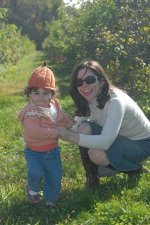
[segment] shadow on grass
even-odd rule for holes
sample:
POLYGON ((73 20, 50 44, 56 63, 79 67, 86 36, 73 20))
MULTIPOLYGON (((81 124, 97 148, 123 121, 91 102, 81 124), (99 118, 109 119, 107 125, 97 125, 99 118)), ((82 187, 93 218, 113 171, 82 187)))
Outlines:
POLYGON ((113 196, 118 196, 118 197, 122 195, 122 190, 125 189, 133 189, 138 185, 139 181, 139 179, 130 179, 126 176, 128 175, 120 174, 119 175, 112 177, 108 178, 102 178, 102 181, 100 187, 100 191, 99 189, 98 194, 100 201, 105 201, 105 202, 109 200, 113 196))
POLYGON ((9 225, 17 224, 22 225, 20 224, 25 224, 52 225, 60 223, 65 220, 69 222, 69 218, 73 218, 75 217, 83 211, 88 211, 92 209, 94 204, 95 204, 95 200, 92 195, 89 195, 89 193, 82 193, 84 192, 78 189, 74 189, 76 190, 68 191, 64 191, 61 196, 60 199, 57 204, 53 209, 49 209, 45 207, 45 203, 41 202, 40 204, 32 205, 22 198, 22 200, 12 199, 10 204, 6 206, 3 205, 1 208, 1 213, 3 214, 1 217, 1 224, 5 225, 5 224, 9 225))
POLYGON ((23 193, 17 198, 12 197, 8 204, 1 207, 1 213, 3 214, 1 217, 1 224, 6 225, 4 224, 11 225, 16 224, 20 225, 23 224, 54 225, 61 223, 65 220, 65 224, 69 224, 69 222, 76 218, 83 212, 90 212, 94 211, 95 205, 98 201, 102 203, 111 200, 112 196, 122 196, 121 192, 124 188, 128 189, 133 188, 139 183, 128 180, 125 176, 123 180, 119 175, 118 177, 108 178, 104 178, 100 186, 100 189, 94 192, 90 191, 85 191, 78 188, 74 188, 70 190, 63 190, 63 191, 57 204, 53 209, 49 209, 45 207, 45 204, 42 200, 40 204, 32 205, 27 202, 23 193))

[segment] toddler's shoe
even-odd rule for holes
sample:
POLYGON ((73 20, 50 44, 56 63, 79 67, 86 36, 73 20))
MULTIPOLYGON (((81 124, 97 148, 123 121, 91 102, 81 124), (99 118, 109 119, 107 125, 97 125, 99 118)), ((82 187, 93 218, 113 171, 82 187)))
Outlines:
POLYGON ((39 202, 40 202, 41 198, 40 200, 40 195, 39 194, 33 195, 30 194, 31 189, 30 188, 28 185, 28 183, 25 188, 26 196, 27 194, 27 199, 30 203, 35 204, 39 202))
POLYGON ((48 201, 46 203, 46 207, 48 208, 52 208, 56 205, 52 202, 48 201))

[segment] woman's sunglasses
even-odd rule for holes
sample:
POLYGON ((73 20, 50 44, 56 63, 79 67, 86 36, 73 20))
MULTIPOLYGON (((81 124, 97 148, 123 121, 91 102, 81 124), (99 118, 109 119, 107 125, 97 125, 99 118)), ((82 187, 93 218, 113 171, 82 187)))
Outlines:
POLYGON ((86 84, 91 84, 96 83, 96 81, 100 78, 98 78, 94 76, 88 76, 84 79, 77 79, 75 83, 76 88, 77 87, 81 87, 85 81, 86 84))

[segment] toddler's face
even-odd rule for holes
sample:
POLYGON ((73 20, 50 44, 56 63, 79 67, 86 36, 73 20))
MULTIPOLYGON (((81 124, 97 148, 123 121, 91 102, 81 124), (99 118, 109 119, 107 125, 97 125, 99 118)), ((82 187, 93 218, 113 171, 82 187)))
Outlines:
POLYGON ((43 107, 48 108, 53 96, 52 97, 52 93, 51 90, 43 89, 44 88, 39 88, 36 90, 32 90, 30 95, 30 99, 34 105, 36 105, 40 107, 43 107))

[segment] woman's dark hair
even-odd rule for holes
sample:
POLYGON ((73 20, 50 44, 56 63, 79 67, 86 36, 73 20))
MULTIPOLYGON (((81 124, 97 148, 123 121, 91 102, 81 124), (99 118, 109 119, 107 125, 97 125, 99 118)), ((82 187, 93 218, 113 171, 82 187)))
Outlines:
POLYGON ((71 79, 70 94, 75 104, 76 108, 76 112, 75 112, 77 116, 90 116, 90 110, 89 105, 87 100, 80 95, 76 86, 77 79, 78 73, 81 69, 85 68, 86 69, 85 73, 88 71, 86 70, 91 70, 99 80, 103 80, 104 82, 102 89, 100 93, 97 97, 98 104, 98 108, 103 109, 105 105, 105 104, 110 98, 110 87, 111 89, 110 83, 103 68, 102 67, 98 62, 91 60, 90 60, 82 63, 81 63, 75 67, 71 75, 71 79))

